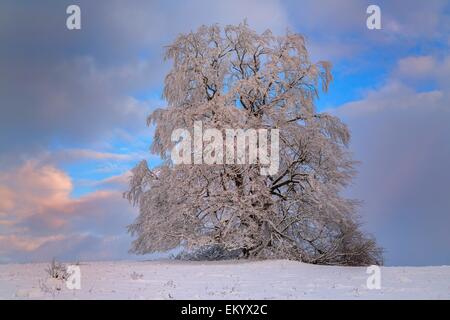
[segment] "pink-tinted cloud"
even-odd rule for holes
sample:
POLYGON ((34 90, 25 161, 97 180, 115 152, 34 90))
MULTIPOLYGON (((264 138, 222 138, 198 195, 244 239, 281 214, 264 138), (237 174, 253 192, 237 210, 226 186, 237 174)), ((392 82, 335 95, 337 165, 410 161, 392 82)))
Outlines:
POLYGON ((61 235, 56 235, 40 237, 31 237, 15 235, 11 235, 5 236, 0 235, 0 253, 7 253, 13 251, 31 252, 36 250, 44 244, 51 241, 60 241, 65 239, 65 236, 61 235))
POLYGON ((56 209, 63 213, 67 213, 71 211, 70 200, 70 193, 73 187, 71 180, 65 173, 51 166, 47 165, 38 167, 34 161, 29 161, 20 167, 8 172, 0 173, 0 188, 7 191, 2 194, 2 198, 7 197, 9 210, 3 210, 8 216, 13 215, 18 218, 22 218, 37 214, 43 214, 50 209, 56 209))
MULTIPOLYGON (((123 199, 120 191, 109 189, 99 190, 78 198, 72 198, 73 184, 70 177, 63 171, 49 164, 44 164, 34 161, 29 161, 10 171, 0 173, 0 262, 16 261, 47 260, 55 256, 66 258, 82 257, 114 259, 127 257, 127 250, 131 240, 126 233, 126 226, 131 223, 135 215, 134 209, 123 199)), ((117 189, 117 184, 124 182, 123 178, 111 179, 117 189)))
POLYGON ((12 191, 4 186, 0 186, 0 200, 1 198, 0 205, 0 217, 6 215, 6 212, 10 210, 14 207, 14 195, 12 191))

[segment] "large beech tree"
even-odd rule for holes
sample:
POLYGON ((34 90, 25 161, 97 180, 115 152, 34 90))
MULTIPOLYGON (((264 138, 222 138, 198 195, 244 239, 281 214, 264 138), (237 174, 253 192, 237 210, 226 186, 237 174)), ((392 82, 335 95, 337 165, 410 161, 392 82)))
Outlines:
POLYGON ((304 38, 298 34, 288 32, 283 36, 275 36, 269 30, 259 35, 244 23, 237 26, 202 26, 197 31, 179 35, 173 44, 167 47, 166 56, 173 64, 165 79, 164 96, 169 106, 156 110, 148 117, 148 124, 156 126, 151 150, 163 159, 163 164, 151 171, 144 160, 134 168, 126 198, 139 207, 139 215, 128 231, 136 237, 131 251, 141 254, 172 249, 181 246, 188 250, 197 250, 210 246, 219 246, 225 250, 238 251, 242 257, 285 258, 320 264, 362 265, 382 263, 381 251, 373 239, 360 231, 357 212, 358 202, 344 198, 340 193, 355 174, 354 163, 348 150, 350 135, 346 126, 336 116, 317 112, 315 102, 320 92, 326 92, 332 78, 330 63, 322 61, 315 63, 310 61, 304 38), (170 156, 176 142, 172 142, 171 135, 176 128, 192 128, 195 121, 202 121, 204 126, 222 130, 226 128, 261 129, 279 129, 279 171, 273 175, 260 175, 260 164, 189 164, 175 165, 170 156))

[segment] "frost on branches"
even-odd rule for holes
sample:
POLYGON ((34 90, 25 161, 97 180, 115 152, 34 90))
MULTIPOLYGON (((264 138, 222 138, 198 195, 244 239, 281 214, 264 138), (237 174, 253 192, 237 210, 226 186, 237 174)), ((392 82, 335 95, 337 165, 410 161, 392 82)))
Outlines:
POLYGON ((139 217, 127 228, 135 238, 131 251, 141 254, 172 249, 180 246, 191 252, 215 247, 230 252, 239 252, 241 258, 284 258, 319 264, 364 265, 382 263, 381 250, 372 238, 365 235, 359 230, 356 201, 343 198, 340 193, 355 174, 354 163, 347 149, 350 137, 347 127, 337 118, 329 114, 317 112, 314 103, 320 90, 326 91, 332 78, 328 62, 311 63, 302 35, 291 33, 278 37, 267 31, 259 35, 244 23, 237 26, 202 26, 195 32, 180 35, 166 50, 166 59, 172 60, 173 66, 165 80, 164 95, 169 107, 155 111, 148 117, 148 124, 156 127, 151 150, 163 159, 163 164, 151 171, 144 160, 134 168, 129 191, 124 195, 139 208, 139 217), (204 126, 221 130, 228 128, 259 129, 279 129, 279 170, 275 175, 264 176, 260 174, 260 164, 190 164, 174 165, 169 156, 176 142, 171 142, 171 133, 178 128, 193 128, 194 121, 202 121, 204 126))

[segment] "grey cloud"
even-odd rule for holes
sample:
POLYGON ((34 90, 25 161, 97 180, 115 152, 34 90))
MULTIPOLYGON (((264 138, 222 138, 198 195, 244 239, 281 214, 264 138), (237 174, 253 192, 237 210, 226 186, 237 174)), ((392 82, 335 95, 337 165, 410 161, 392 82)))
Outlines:
MULTIPOLYGON (((145 115, 152 106, 134 100, 129 96, 143 91, 160 90, 169 65, 162 62, 164 46, 170 43, 177 34, 197 28, 200 24, 220 23, 225 24, 242 22, 246 17, 251 26, 261 31, 269 27, 277 33, 284 32, 288 26, 309 36, 314 57, 338 59, 353 56, 373 46, 374 36, 383 39, 399 32, 394 30, 369 33, 365 26, 367 1, 260 1, 256 0, 240 1, 146 1, 138 0, 125 2, 115 1, 75 1, 82 8, 82 30, 70 31, 65 28, 66 7, 74 1, 26 1, 20 4, 15 1, 3 1, 0 13, 0 40, 3 45, 0 54, 0 106, 2 113, 0 121, 0 150, 24 151, 29 148, 67 142, 79 146, 110 138, 117 130, 133 131, 145 129, 145 115)), ((449 25, 448 17, 442 14, 447 6, 442 1, 419 2, 380 2, 388 26, 390 20, 395 21, 402 34, 415 33, 414 25, 418 19, 425 22, 420 24, 420 35, 444 34, 449 25), (404 10, 406 6, 414 6, 416 10, 404 10), (428 19, 419 19, 419 13, 428 19)))
POLYGON ((0 96, 0 151, 29 152, 34 153, 33 149, 46 149, 48 145, 69 144, 79 147, 110 139, 120 131, 132 134, 145 131, 145 118, 151 108, 160 107, 131 98, 135 94, 152 90, 159 92, 169 64, 163 62, 164 46, 170 43, 178 33, 186 32, 206 23, 237 23, 246 18, 257 29, 272 28, 276 30, 284 29, 287 23, 284 7, 277 1, 232 1, 222 2, 200 1, 178 2, 166 1, 75 1, 81 8, 82 30, 70 31, 66 29, 66 7, 74 1, 26 1, 20 4, 15 1, 3 1, 0 13, 0 41, 2 45, 0 52, 0 96))
POLYGON ((57 239, 46 242, 31 252, 17 251, 13 252, 7 257, 3 257, 4 262, 47 262, 55 258, 59 261, 71 262, 73 263, 87 261, 110 260, 130 259, 132 256, 128 253, 128 249, 131 238, 125 235, 114 237, 107 237, 88 234, 78 234, 65 237, 64 239, 57 239))
POLYGON ((149 72, 152 66, 129 66, 132 70, 115 69, 103 70, 98 70, 93 61, 87 58, 74 60, 67 62, 59 62, 37 65, 33 62, 17 65, 3 66, 3 77, 7 77, 7 81, 0 89, 2 116, 0 120, 0 150, 15 148, 23 149, 36 143, 45 145, 51 142, 66 142, 78 144, 87 142, 91 139, 104 139, 113 134, 117 128, 134 131, 133 128, 145 128, 145 118, 150 106, 124 94, 129 80, 127 72, 134 73, 136 77, 145 72, 149 72))
POLYGON ((447 41, 448 34, 450 29, 450 18, 447 13, 450 9, 449 2, 444 0, 419 1, 387 1, 351 0, 336 1, 332 0, 310 1, 297 1, 293 0, 285 2, 290 8, 288 17, 297 30, 310 37, 312 55, 318 59, 336 60, 348 59, 351 64, 355 56, 372 51, 376 51, 389 49, 392 55, 403 53, 417 45, 418 41, 428 42, 437 41, 447 41), (379 6, 381 11, 382 30, 369 30, 366 26, 367 15, 366 10, 371 3, 379 6))
POLYGON ((339 37, 349 38, 358 34, 367 36, 369 40, 377 39, 384 40, 388 37, 392 39, 401 37, 424 38, 447 37, 446 30, 449 26, 449 18, 444 13, 449 9, 448 2, 444 0, 433 0, 425 2, 420 0, 410 1, 395 1, 383 0, 375 2, 367 0, 346 0, 342 1, 326 0, 319 1, 287 1, 291 7, 289 14, 297 26, 309 32, 325 35, 333 35, 339 37), (366 26, 367 15, 366 10, 371 3, 380 6, 381 14, 382 28, 379 32, 369 31, 366 26))
POLYGON ((365 99, 342 106, 335 112, 346 120, 352 132, 351 148, 355 154, 355 158, 362 161, 357 179, 349 192, 350 196, 363 200, 364 204, 361 209, 368 230, 374 233, 380 244, 386 248, 386 262, 390 265, 428 265, 450 264, 450 236, 448 229, 450 222, 450 203, 448 182, 450 178, 448 167, 450 160, 450 99, 446 90, 421 93, 393 80, 378 90, 370 93, 365 99))

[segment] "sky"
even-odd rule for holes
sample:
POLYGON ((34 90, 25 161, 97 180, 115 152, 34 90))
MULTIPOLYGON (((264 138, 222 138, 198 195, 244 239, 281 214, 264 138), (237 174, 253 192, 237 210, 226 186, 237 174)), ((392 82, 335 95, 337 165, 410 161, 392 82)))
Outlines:
POLYGON ((290 30, 304 35, 313 61, 328 60, 333 64, 333 81, 329 90, 316 101, 319 110, 337 115, 347 123, 352 133, 350 148, 359 164, 357 177, 344 195, 363 201, 360 210, 364 230, 374 235, 384 249, 386 265, 450 265, 450 90, 450 1, 291 0, 161 1, 75 1, 3 1, 0 5, 0 263, 47 261, 54 257, 65 261, 139 259, 150 258, 128 254, 132 238, 126 233, 126 226, 134 220, 138 212, 121 195, 126 191, 130 168, 144 158, 154 167, 159 163, 158 157, 149 153, 153 129, 146 126, 146 118, 152 110, 167 105, 161 96, 164 78, 170 67, 170 61, 163 61, 164 47, 172 42, 178 34, 194 30, 203 24, 237 24, 247 19, 249 26, 260 32, 269 29, 281 35, 290 30), (81 30, 68 30, 66 8, 74 3, 81 8, 81 30), (381 8, 381 30, 368 30, 366 9, 372 3, 381 8))

